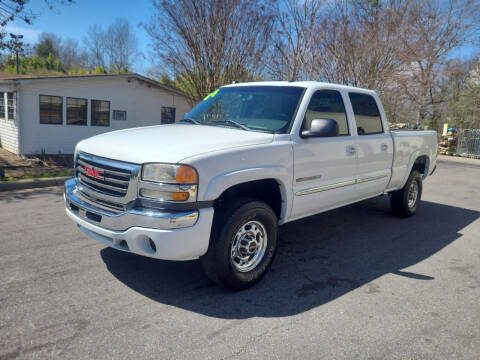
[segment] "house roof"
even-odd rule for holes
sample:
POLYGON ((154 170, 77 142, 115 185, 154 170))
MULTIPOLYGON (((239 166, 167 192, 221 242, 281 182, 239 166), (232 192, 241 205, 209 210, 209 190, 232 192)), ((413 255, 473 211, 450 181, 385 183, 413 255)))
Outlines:
POLYGON ((27 75, 19 75, 3 73, 0 73, 0 80, 14 80, 24 78, 28 78, 31 76, 27 75))
POLYGON ((137 73, 118 73, 96 74, 65 75, 34 75, 14 74, 0 73, 0 81, 13 81, 17 82, 30 81, 41 81, 59 79, 89 79, 98 78, 102 79, 109 78, 134 78, 140 81, 147 83, 151 85, 162 89, 166 91, 172 92, 184 97, 191 98, 188 95, 178 90, 169 87, 162 84, 157 81, 141 75, 137 73))

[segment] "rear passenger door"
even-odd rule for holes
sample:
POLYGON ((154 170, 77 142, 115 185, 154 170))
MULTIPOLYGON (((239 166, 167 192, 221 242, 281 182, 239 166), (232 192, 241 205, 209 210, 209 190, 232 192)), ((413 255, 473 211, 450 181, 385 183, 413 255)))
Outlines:
POLYGON ((386 188, 391 176, 391 170, 393 158, 393 142, 387 126, 387 122, 382 120, 382 112, 376 98, 370 94, 357 92, 349 92, 348 96, 350 100, 357 129, 357 135, 355 138, 355 149, 357 156, 357 176, 355 188, 355 192, 358 199, 368 198, 382 193, 386 188))

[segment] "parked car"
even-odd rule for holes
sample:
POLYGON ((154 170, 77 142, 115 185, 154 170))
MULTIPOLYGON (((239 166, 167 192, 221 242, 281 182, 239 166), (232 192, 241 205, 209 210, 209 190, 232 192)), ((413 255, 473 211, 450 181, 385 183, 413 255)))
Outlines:
POLYGON ((244 289, 259 281, 271 266, 278 244, 278 227, 282 224, 383 194, 389 194, 393 213, 400 217, 409 217, 417 211, 422 193, 422 181, 436 169, 437 137, 435 131, 389 131, 387 120, 378 95, 370 90, 316 82, 257 82, 224 86, 209 95, 184 117, 180 123, 123 130, 95 136, 78 143, 75 155, 75 177, 65 183, 66 213, 84 233, 113 248, 158 259, 175 260, 199 259, 207 275, 219 284, 232 289, 244 289))

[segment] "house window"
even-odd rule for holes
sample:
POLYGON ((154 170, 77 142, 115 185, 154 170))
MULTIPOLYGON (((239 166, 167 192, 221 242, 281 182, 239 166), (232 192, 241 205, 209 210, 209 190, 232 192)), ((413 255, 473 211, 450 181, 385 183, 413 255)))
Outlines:
POLYGON ((67 125, 87 125, 87 100, 79 98, 73 98, 67 97, 67 125))
POLYGON ((175 122, 175 120, 176 108, 172 107, 162 107, 161 110, 161 124, 170 124, 175 122))
POLYGON ((4 92, 0 92, 0 119, 5 119, 5 94, 4 92))
POLYGON ((12 92, 8 92, 7 95, 7 100, 8 118, 10 120, 14 120, 14 95, 12 92))
POLYGON ((113 110, 113 120, 119 120, 126 121, 127 119, 127 112, 122 110, 113 110))
POLYGON ((109 126, 110 122, 110 102, 101 100, 91 100, 91 126, 109 126))
POLYGON ((59 96, 40 95, 40 124, 63 124, 63 98, 59 96))
POLYGON ((358 135, 367 135, 383 133, 383 126, 379 110, 376 102, 374 98, 368 94, 354 93, 349 93, 349 97, 351 102, 354 113, 357 126, 357 131, 358 135))

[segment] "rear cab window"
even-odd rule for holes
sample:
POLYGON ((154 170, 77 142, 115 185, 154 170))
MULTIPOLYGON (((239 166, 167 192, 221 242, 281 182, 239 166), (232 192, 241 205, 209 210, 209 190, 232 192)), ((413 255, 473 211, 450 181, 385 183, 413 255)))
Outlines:
POLYGON ((349 97, 353 110, 357 128, 357 132, 359 136, 365 135, 380 134, 384 132, 383 125, 379 109, 375 99, 373 96, 367 94, 350 92, 349 97))

